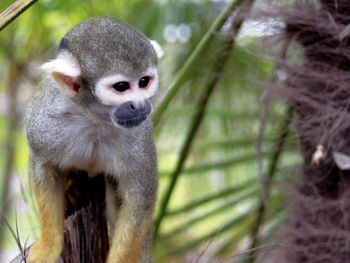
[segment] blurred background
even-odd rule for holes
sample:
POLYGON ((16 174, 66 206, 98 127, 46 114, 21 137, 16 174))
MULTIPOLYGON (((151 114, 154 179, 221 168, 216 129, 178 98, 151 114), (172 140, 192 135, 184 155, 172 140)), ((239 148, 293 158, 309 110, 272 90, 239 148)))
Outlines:
MULTIPOLYGON (((294 180, 301 161, 298 153, 291 111, 281 98, 275 97, 267 87, 277 85, 283 78, 283 71, 279 68, 277 56, 284 60, 286 56, 292 61, 300 62, 300 52, 296 46, 281 56, 284 44, 282 40, 283 18, 269 18, 256 14, 254 10, 265 10, 273 6, 293 5, 293 0, 278 1, 254 0, 253 15, 245 18, 237 35, 232 24, 236 11, 225 20, 222 27, 211 35, 210 41, 200 42, 221 13, 232 2, 224 0, 129 0, 107 1, 40 0, 2 31, 0 35, 0 213, 0 262, 8 262, 19 253, 19 245, 14 236, 19 237, 22 246, 31 245, 39 236, 39 228, 36 207, 28 182, 28 148, 23 130, 23 115, 28 100, 40 81, 39 65, 55 57, 60 38, 76 24, 92 16, 113 16, 132 25, 162 46, 164 54, 160 61, 160 89, 154 100, 156 116, 154 135, 158 151, 160 180, 155 221, 156 236, 155 243, 156 262, 253 262, 254 258, 249 252, 269 238, 284 219, 286 203, 283 193, 283 185, 294 180), (169 91, 178 89, 164 111, 160 108, 169 91), (203 108, 204 116, 197 112, 203 108)), ((0 13, 13 3, 9 0, 0 0, 0 13)))

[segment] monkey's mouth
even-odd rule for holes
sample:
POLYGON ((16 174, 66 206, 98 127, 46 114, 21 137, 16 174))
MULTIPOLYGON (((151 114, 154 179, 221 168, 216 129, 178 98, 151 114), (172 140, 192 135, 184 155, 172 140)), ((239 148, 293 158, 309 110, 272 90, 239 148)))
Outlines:
POLYGON ((132 128, 137 126, 147 119, 147 117, 151 112, 152 108, 150 102, 147 100, 145 103, 137 105, 134 102, 130 101, 124 103, 118 107, 114 113, 114 119, 116 120, 117 124, 122 126, 126 128, 132 128))
POLYGON ((144 121, 146 120, 148 115, 140 115, 135 117, 129 118, 118 118, 117 123, 122 126, 127 128, 131 128, 135 127, 139 125, 144 121))

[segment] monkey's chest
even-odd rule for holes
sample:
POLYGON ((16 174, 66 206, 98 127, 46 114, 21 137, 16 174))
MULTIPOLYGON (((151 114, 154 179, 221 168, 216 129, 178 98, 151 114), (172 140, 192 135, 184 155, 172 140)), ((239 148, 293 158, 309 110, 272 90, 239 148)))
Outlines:
POLYGON ((125 172, 127 169, 125 163, 129 158, 133 159, 134 158, 125 148, 122 142, 115 139, 110 139, 113 137, 105 137, 85 134, 85 136, 78 137, 68 141, 63 145, 58 147, 62 149, 56 149, 60 156, 58 164, 65 169, 75 169, 87 171, 90 177, 91 176, 101 173, 118 174, 125 172))

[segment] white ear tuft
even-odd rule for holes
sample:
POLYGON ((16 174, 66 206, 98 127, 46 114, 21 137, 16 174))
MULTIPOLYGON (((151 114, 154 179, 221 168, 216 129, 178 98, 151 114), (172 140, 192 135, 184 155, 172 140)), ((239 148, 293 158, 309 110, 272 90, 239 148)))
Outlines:
POLYGON ((42 65, 41 69, 52 76, 55 80, 63 89, 69 96, 73 96, 77 95, 80 87, 80 81, 79 79, 81 72, 78 62, 72 54, 65 50, 59 53, 56 59, 48 62, 42 65))
POLYGON ((160 58, 164 55, 164 52, 161 46, 154 40, 150 40, 151 44, 153 47, 159 59, 160 58))
POLYGON ((60 73, 64 75, 74 77, 78 77, 81 73, 81 71, 79 65, 77 61, 72 54, 67 51, 62 51, 58 54, 57 58, 46 63, 41 66, 41 69, 50 74, 54 72, 60 73))

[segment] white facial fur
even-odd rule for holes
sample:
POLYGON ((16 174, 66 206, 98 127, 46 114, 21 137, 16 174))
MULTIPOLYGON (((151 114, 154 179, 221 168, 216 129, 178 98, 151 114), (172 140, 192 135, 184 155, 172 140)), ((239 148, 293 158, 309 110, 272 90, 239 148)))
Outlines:
POLYGON ((139 79, 132 79, 127 76, 120 74, 112 75, 104 78, 100 80, 96 83, 95 90, 95 94, 98 98, 102 104, 109 105, 120 105, 125 102, 130 101, 137 103, 143 103, 144 100, 153 97, 157 89, 158 85, 158 73, 156 68, 150 68, 139 77, 149 76, 150 80, 148 86, 144 88, 139 88, 139 79), (113 88, 113 84, 124 81, 128 82, 131 88, 123 92, 118 92, 113 88))

